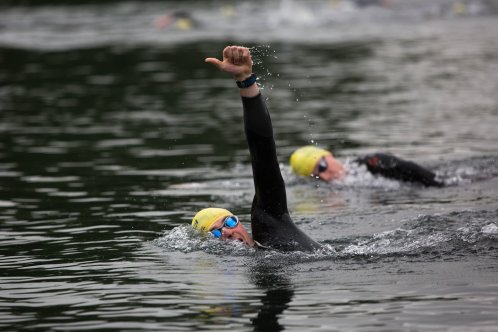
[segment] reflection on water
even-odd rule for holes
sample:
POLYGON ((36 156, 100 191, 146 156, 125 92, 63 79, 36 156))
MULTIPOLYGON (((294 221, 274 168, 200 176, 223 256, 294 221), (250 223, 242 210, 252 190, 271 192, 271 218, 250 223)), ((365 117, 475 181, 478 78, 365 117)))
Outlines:
POLYGON ((294 295, 293 285, 281 269, 272 264, 268 266, 265 262, 259 262, 259 264, 253 267, 250 272, 251 281, 255 284, 255 286, 262 289, 265 293, 261 300, 261 307, 258 312, 256 317, 251 320, 254 327, 254 331, 281 331, 286 328, 278 321, 279 316, 287 309, 294 295))
POLYGON ((392 1, 365 5, 360 1, 281 1, 236 4, 176 2, 132 2, 70 6, 3 7, 0 13, 0 323, 2 330, 244 330, 419 330, 494 329, 497 323, 497 250, 497 87, 496 6, 494 1, 392 1), (271 111, 283 176, 287 185, 289 207, 297 225, 326 248, 313 254, 261 251, 202 237, 188 226, 195 211, 213 205, 231 209, 245 223, 249 222, 253 190, 251 167, 241 124, 241 105, 233 83, 203 63, 205 56, 216 56, 228 42, 251 45, 258 74, 271 111), (443 188, 424 188, 371 176, 359 167, 344 182, 330 185, 299 179, 290 173, 287 159, 295 147, 313 142, 329 148, 345 163, 366 152, 388 151, 432 169, 448 184, 443 188), (188 29, 154 26, 157 19, 174 10, 186 12, 197 24, 188 29))

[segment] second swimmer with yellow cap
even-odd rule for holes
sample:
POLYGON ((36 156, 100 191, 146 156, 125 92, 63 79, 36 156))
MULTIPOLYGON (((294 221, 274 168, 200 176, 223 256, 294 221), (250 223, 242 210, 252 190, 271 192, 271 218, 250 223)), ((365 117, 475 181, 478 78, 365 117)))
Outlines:
POLYGON ((213 58, 208 58, 204 61, 212 64, 222 71, 233 75, 237 82, 242 100, 243 108, 244 127, 251 158, 255 191, 251 212, 251 223, 252 237, 247 231, 237 217, 227 210, 219 208, 207 208, 200 211, 193 218, 192 225, 195 229, 221 239, 241 241, 250 246, 258 246, 285 251, 297 250, 302 251, 311 251, 322 247, 306 235, 294 224, 289 214, 287 206, 285 186, 280 170, 277 158, 272 126, 267 108, 256 81, 256 77, 252 72, 252 62, 249 50, 244 47, 230 46, 223 49, 223 61, 213 58))
MULTIPOLYGON (((380 153, 376 153, 356 158, 354 162, 365 166, 370 173, 392 179, 422 184, 422 185, 440 187, 444 184, 436 179, 436 174, 411 161, 404 160, 390 154, 380 153)), ((334 157, 330 151, 312 145, 302 147, 294 151, 290 158, 291 170, 298 175, 306 177, 314 177, 326 182, 343 179, 347 172, 346 167, 338 160, 334 157)))

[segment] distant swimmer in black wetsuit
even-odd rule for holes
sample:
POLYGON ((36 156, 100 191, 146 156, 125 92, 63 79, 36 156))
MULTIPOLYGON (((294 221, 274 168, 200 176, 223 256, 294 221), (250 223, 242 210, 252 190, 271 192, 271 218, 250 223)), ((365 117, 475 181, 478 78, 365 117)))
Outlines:
MULTIPOLYGON (((361 165, 365 165, 367 169, 370 173, 392 179, 422 184, 426 186, 440 187, 444 184, 436 179, 436 174, 413 162, 404 160, 390 154, 380 153, 376 153, 357 158, 353 161, 361 165)), ((330 151, 311 145, 300 148, 293 152, 290 158, 291 167, 293 172, 301 176, 314 177, 326 182, 343 179, 348 171, 344 165, 332 155, 330 151)))
POLYGON ((251 56, 248 48, 237 46, 228 46, 223 51, 223 61, 209 57, 205 61, 214 65, 220 70, 233 75, 239 87, 242 100, 245 133, 251 157, 255 190, 251 213, 251 220, 252 238, 237 217, 227 210, 218 208, 207 208, 200 211, 193 217, 192 224, 194 228, 224 240, 234 240, 241 241, 250 246, 256 246, 286 251, 312 251, 322 247, 306 235, 294 224, 288 212, 285 187, 277 158, 272 126, 269 114, 253 73, 251 56))

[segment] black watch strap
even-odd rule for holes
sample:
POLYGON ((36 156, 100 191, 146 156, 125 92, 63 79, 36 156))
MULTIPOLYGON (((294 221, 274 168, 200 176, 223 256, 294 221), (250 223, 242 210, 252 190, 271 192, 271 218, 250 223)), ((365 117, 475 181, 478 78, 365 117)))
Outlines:
POLYGON ((237 86, 240 88, 245 88, 249 87, 255 83, 257 79, 257 76, 253 73, 252 72, 251 76, 246 79, 242 81, 236 81, 237 86))

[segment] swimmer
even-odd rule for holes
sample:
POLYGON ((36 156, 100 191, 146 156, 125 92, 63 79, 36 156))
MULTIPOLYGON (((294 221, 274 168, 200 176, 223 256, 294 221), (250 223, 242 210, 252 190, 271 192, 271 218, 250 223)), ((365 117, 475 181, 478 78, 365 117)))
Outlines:
POLYGON ((158 29, 165 29, 173 26, 177 29, 186 31, 195 28, 199 28, 199 22, 193 18, 193 16, 189 12, 180 10, 178 11, 168 12, 156 20, 154 24, 158 29))
MULTIPOLYGON (((426 186, 442 187, 443 183, 437 180, 434 173, 413 162, 404 160, 390 154, 380 153, 376 153, 357 158, 353 161, 361 165, 365 165, 370 173, 392 179, 422 184, 426 186)), ((300 148, 293 152, 290 158, 290 163, 292 171, 300 176, 317 178, 325 182, 337 181, 343 179, 348 171, 344 164, 334 157, 330 151, 311 145, 300 148)))
POLYGON ((318 243, 312 240, 294 224, 288 212, 285 187, 278 163, 271 121, 264 99, 256 82, 256 77, 252 70, 252 61, 249 49, 238 46, 228 46, 223 51, 223 61, 213 58, 208 58, 204 61, 211 64, 221 71, 232 75, 237 83, 242 101, 243 109, 244 128, 251 158, 255 191, 251 212, 251 223, 252 237, 239 219, 228 210, 217 208, 207 208, 200 211, 195 215, 192 221, 193 228, 219 239, 240 241, 249 246, 277 249, 283 251, 312 251, 321 247, 318 243))

